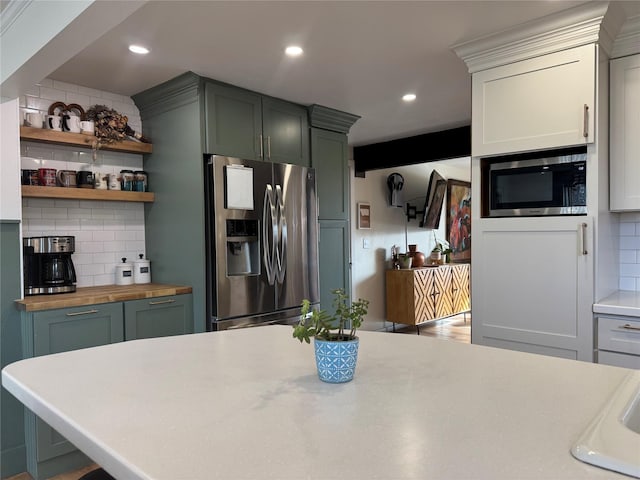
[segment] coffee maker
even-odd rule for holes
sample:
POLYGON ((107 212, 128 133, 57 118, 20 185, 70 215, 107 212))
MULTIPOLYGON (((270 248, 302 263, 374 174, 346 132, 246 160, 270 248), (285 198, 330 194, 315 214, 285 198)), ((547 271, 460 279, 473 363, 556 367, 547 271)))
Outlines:
POLYGON ((76 276, 71 256, 75 249, 75 236, 42 236, 23 238, 24 284, 24 295, 31 295, 65 293, 76 291, 76 276))

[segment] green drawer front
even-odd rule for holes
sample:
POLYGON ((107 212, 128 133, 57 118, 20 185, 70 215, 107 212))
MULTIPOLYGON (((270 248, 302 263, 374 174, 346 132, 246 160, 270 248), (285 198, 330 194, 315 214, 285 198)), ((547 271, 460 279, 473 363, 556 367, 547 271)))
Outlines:
POLYGON ((109 303, 76 308, 62 309, 33 313, 34 345, 34 356, 50 354, 97 346, 122 341, 124 340, 122 303, 109 303))
POLYGON ((193 333, 193 302, 191 294, 181 295, 131 301, 125 302, 125 339, 128 340, 177 335, 193 333))

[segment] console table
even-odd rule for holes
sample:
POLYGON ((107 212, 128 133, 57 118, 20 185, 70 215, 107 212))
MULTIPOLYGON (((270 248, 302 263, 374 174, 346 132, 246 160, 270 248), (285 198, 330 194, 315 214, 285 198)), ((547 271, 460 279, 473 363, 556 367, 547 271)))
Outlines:
POLYGON ((427 267, 411 269, 391 270, 386 271, 386 315, 388 320, 394 323, 418 326, 423 323, 470 311, 470 264, 448 264, 435 267, 427 267))

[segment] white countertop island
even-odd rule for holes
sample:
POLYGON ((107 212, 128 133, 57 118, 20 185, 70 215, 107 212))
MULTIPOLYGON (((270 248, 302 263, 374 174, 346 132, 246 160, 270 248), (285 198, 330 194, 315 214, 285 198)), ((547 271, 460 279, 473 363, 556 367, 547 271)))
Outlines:
POLYGON ((361 332, 359 357, 354 381, 344 384, 325 384, 317 378, 312 347, 291 338, 291 326, 272 326, 126 342, 24 360, 5 367, 2 374, 3 386, 118 479, 208 480, 213 479, 555 479, 629 478, 582 462, 570 455, 572 445, 631 370, 403 334, 361 332))

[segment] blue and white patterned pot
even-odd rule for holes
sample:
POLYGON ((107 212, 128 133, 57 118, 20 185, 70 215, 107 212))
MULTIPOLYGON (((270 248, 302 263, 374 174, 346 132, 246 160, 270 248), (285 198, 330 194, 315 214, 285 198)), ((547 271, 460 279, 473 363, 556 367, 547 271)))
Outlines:
POLYGON ((330 383, 342 383, 351 381, 354 375, 356 366, 358 351, 359 340, 357 336, 353 340, 343 341, 330 341, 314 338, 315 353, 318 375, 321 380, 330 383))

